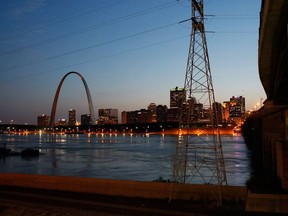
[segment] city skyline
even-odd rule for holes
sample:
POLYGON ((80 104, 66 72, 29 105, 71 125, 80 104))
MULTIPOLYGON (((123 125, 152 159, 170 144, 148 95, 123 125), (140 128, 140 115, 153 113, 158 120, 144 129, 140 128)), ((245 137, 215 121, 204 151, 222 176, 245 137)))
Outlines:
MULTIPOLYGON (((90 90, 95 111, 102 108, 117 108, 120 113, 125 110, 137 110, 147 106, 152 102, 165 105, 169 105, 169 88, 176 86, 182 87, 184 83, 185 71, 189 45, 190 21, 178 23, 191 17, 190 1, 169 1, 165 0, 149 1, 86 1, 81 3, 69 2, 58 2, 44 1, 17 1, 13 3, 5 2, 1 10, 1 35, 0 86, 1 96, 0 119, 2 123, 10 123, 11 119, 15 124, 36 124, 37 117, 43 113, 50 115, 53 100, 57 86, 64 75, 70 71, 76 71, 82 74, 86 80, 90 90)), ((264 91, 259 79, 257 60, 260 1, 232 1, 205 1, 207 39, 216 101, 222 102, 229 99, 233 95, 241 95, 246 98, 247 110, 251 109, 258 103, 266 98, 264 91)), ((71 107, 79 113, 88 113, 88 105, 83 85, 77 76, 70 76, 65 82, 60 95, 56 118, 61 118, 71 107)))
MULTIPOLYGON (((101 108, 97 110, 94 110, 96 119, 93 125, 114 124, 126 124, 127 118, 126 116, 123 123, 123 114, 130 113, 139 113, 153 110, 155 113, 155 121, 150 122, 152 116, 148 117, 144 123, 161 122, 177 122, 179 109, 181 105, 179 104, 181 96, 181 93, 184 89, 176 87, 170 89, 170 106, 166 104, 159 104, 152 102, 145 107, 140 108, 136 110, 124 110, 119 114, 117 108, 101 108), (163 108, 166 107, 165 114, 169 116, 170 115, 170 121, 166 116, 166 120, 162 121, 160 120, 163 118, 162 113, 158 117, 158 111, 156 111, 157 107, 163 108), (166 110, 172 110, 169 115, 166 110), (175 113, 176 109, 178 111, 175 113), (176 97, 172 95, 176 95, 176 97)), ((221 105, 221 107, 217 112, 221 113, 219 117, 221 124, 223 119, 225 119, 225 122, 232 120, 236 122, 239 126, 251 110, 246 110, 245 101, 245 97, 239 96, 231 96, 230 98, 224 101, 214 103, 221 105), (241 117, 236 121, 236 117, 241 117), (232 107, 231 112, 230 110, 230 106, 232 107), (225 113, 228 111, 228 114, 225 113)), ((55 125, 70 126, 81 125, 82 120, 83 116, 90 118, 90 114, 82 113, 76 115, 77 111, 74 109, 69 109, 65 115, 60 117, 59 119, 55 119, 54 123, 55 125)), ((37 116, 37 126, 49 126, 50 118, 49 114, 44 114, 37 116)), ((140 123, 138 122, 128 122, 131 123, 140 123)), ((93 123, 89 120, 91 125, 93 123)), ((186 93, 184 90, 184 96, 186 93)), ((203 110, 208 110, 204 108, 203 110)))

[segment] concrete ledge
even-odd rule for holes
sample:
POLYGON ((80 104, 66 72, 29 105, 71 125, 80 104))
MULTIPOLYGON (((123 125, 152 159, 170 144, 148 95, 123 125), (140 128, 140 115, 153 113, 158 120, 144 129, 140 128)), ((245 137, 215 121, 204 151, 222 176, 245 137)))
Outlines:
MULTIPOLYGON (((154 199, 168 199, 170 195, 171 187, 174 186, 173 191, 177 191, 177 193, 173 194, 173 199, 188 200, 192 200, 197 201, 202 200, 213 200, 218 198, 219 187, 210 185, 187 185, 166 183, 122 180, 101 179, 77 177, 59 176, 37 175, 2 173, 0 176, 0 186, 14 186, 31 188, 74 192, 89 193, 104 195, 130 197, 136 197, 154 199)), ((225 200, 246 201, 247 191, 245 187, 231 186, 222 186, 222 198, 225 200)))
POLYGON ((246 202, 246 208, 245 206, 246 211, 255 212, 262 212, 281 213, 288 213, 288 195, 286 194, 260 194, 250 193, 249 191, 246 202))

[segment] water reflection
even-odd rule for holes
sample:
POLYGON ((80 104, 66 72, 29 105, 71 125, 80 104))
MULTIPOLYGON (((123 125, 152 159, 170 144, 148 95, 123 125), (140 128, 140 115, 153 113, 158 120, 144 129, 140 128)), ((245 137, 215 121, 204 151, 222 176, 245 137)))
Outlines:
MULTIPOLYGON (((6 142, 8 147, 14 151, 19 152, 25 148, 39 148, 41 154, 38 159, 22 160, 21 157, 12 156, 1 161, 0 172, 10 172, 55 175, 80 176, 98 178, 122 179, 151 181, 157 179, 161 176, 165 179, 171 179, 172 171, 171 167, 178 136, 174 135, 133 134, 129 133, 125 134, 117 134, 113 133, 109 134, 100 133, 98 134, 66 134, 18 135, 19 134, 10 135, 0 134, 0 142, 6 142)), ((225 160, 228 183, 230 185, 244 185, 246 180, 250 175, 251 169, 249 165, 250 155, 241 136, 222 136, 223 151, 225 160)), ((198 136, 199 139, 207 141, 209 137, 208 135, 198 136)), ((181 135, 179 138, 184 139, 181 135)))

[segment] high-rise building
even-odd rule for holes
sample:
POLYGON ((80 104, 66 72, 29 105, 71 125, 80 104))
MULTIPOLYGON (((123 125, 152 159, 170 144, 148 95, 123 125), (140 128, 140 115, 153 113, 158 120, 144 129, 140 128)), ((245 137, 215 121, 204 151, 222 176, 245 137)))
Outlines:
POLYGON ((69 117, 68 122, 69 126, 74 126, 76 123, 76 111, 73 109, 69 109, 69 117))
POLYGON ((156 122, 167 122, 167 106, 165 105, 158 105, 156 108, 156 122))
POLYGON ((230 101, 224 101, 222 104, 222 118, 224 123, 225 121, 225 123, 229 121, 229 115, 230 105, 230 101))
POLYGON ((213 121, 216 122, 219 124, 222 123, 223 119, 222 118, 222 111, 223 113, 222 108, 222 104, 217 102, 216 101, 213 105, 213 109, 217 109, 215 110, 217 111, 213 110, 214 111, 213 113, 214 115, 217 114, 217 116, 213 116, 214 118, 217 117, 217 122, 216 119, 213 121))
POLYGON ((108 108, 110 109, 99 109, 98 112, 99 117, 98 122, 98 124, 118 124, 118 109, 114 109, 108 108))
POLYGON ((143 109, 139 109, 141 110, 130 111, 128 112, 124 111, 121 113, 122 119, 122 124, 132 124, 151 123, 156 122, 156 114, 153 112, 149 110, 143 109))
POLYGON ((139 110, 137 112, 137 123, 152 123, 156 121, 156 115, 154 119, 153 116, 153 112, 149 110, 143 109, 139 110))
POLYGON ((157 105, 154 103, 150 103, 147 109, 150 113, 151 111, 152 117, 151 121, 153 122, 157 122, 157 105))
POLYGON ((90 114, 84 114, 82 115, 81 116, 81 125, 86 126, 87 126, 92 124, 90 114))
POLYGON ((233 96, 230 100, 229 114, 230 120, 232 120, 237 124, 241 124, 242 121, 245 116, 245 98, 241 96, 236 96, 238 97, 233 96))
POLYGON ((179 116, 180 116, 179 112, 179 108, 169 108, 171 109, 167 109, 167 122, 179 122, 179 116))
POLYGON ((42 115, 37 117, 37 125, 39 126, 48 127, 49 125, 49 121, 50 117, 44 114, 42 114, 42 115))
POLYGON ((137 123, 137 119, 138 111, 123 111, 121 114, 122 120, 122 124, 130 124, 137 123))
POLYGON ((151 111, 156 112, 157 106, 155 103, 150 103, 147 109, 151 111))
POLYGON ((182 103, 186 103, 186 91, 184 88, 180 88, 176 87, 171 89, 170 90, 170 109, 167 110, 167 121, 170 122, 178 122, 179 120, 180 112, 182 105, 182 103))
POLYGON ((170 89, 170 108, 181 108, 181 103, 185 101, 186 96, 186 92, 185 89, 176 87, 177 88, 170 89))

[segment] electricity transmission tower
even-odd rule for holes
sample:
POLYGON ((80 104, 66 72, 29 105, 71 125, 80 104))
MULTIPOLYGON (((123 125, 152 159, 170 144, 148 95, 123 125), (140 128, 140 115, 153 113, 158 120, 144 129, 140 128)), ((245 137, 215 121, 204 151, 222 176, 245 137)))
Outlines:
MULTIPOLYGON (((179 135, 177 144, 175 157, 173 163, 173 180, 174 184, 172 193, 175 194, 176 187, 182 185, 176 183, 191 184, 197 184, 218 185, 220 189, 222 185, 227 185, 225 166, 223 157, 221 139, 218 124, 218 112, 221 110, 215 101, 214 91, 212 81, 205 33, 204 22, 203 0, 191 0, 192 14, 192 27, 190 39, 190 45, 187 64, 184 88, 187 92, 181 104, 179 123, 179 135), (208 130, 210 135, 206 135, 208 130)), ((219 191, 220 203, 221 201, 221 188, 219 191)))

